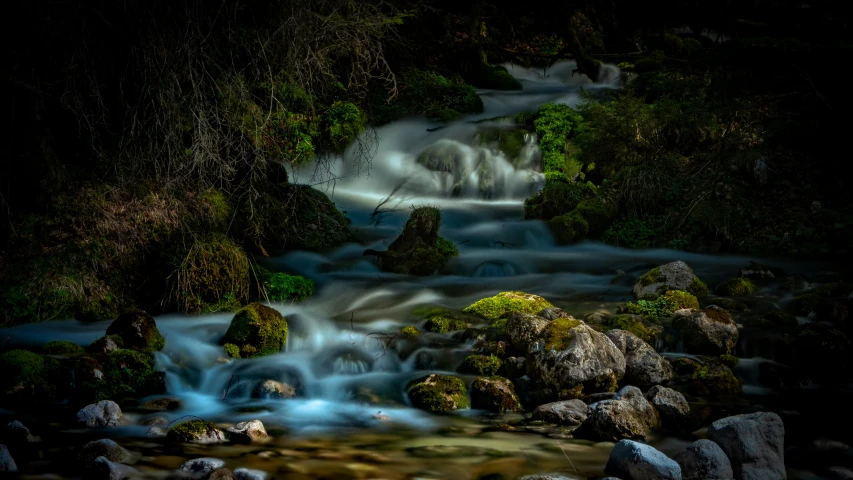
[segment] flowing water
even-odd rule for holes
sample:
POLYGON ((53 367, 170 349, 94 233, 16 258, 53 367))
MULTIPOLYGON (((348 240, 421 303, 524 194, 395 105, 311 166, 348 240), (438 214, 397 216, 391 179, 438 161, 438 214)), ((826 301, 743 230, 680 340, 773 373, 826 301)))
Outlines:
MULTIPOLYGON (((186 457, 211 456, 226 459, 232 468, 246 466, 285 478, 508 478, 539 471, 560 471, 583 478, 601 475, 612 445, 569 439, 557 429, 505 427, 521 415, 498 417, 471 410, 435 416, 407 406, 405 384, 430 372, 454 372, 472 346, 455 336, 426 333, 413 340, 393 336, 403 325, 420 324, 409 315, 416 306, 431 305, 459 308, 500 291, 517 290, 539 294, 578 317, 597 311, 614 313, 617 303, 629 300, 633 279, 651 267, 681 258, 711 285, 730 277, 754 257, 688 254, 670 250, 627 250, 592 242, 565 247, 556 246, 544 222, 524 220, 522 201, 543 184, 534 132, 523 132, 523 148, 511 159, 483 139, 483 131, 517 128, 505 117, 534 110, 545 101, 577 105, 583 87, 593 93, 618 88, 620 76, 616 67, 607 67, 607 82, 592 85, 584 76, 572 76, 573 62, 561 62, 546 72, 507 66, 525 87, 519 92, 481 91, 486 111, 445 126, 414 117, 379 128, 374 139, 352 147, 345 155, 296 171, 291 179, 323 189, 367 239, 367 244, 351 244, 327 253, 297 252, 267 260, 271 268, 307 276, 316 282, 316 295, 298 305, 272 304, 288 318, 290 335, 284 353, 256 359, 226 360, 218 343, 231 319, 230 313, 191 317, 167 314, 156 319, 167 345, 157 356, 158 366, 167 373, 168 396, 181 399, 180 410, 156 414, 173 421, 189 414, 226 425, 257 418, 267 426, 275 440, 261 446, 194 446, 177 452, 145 438, 148 427, 123 427, 110 434, 124 436, 126 447, 145 452, 136 467, 153 475, 179 466, 186 457), (366 248, 385 249, 400 231, 412 207, 431 204, 442 209, 441 235, 457 244, 461 255, 449 261, 441 275, 418 278, 381 272, 363 252, 366 248), (305 395, 289 400, 252 400, 251 387, 266 378, 289 382, 305 395), (373 150, 369 171, 355 160, 359 147, 373 150), (439 161, 425 165, 423 152, 433 152, 439 161)), ((85 345, 103 335, 108 323, 63 321, 20 327, 10 334, 12 345, 38 345, 50 340, 66 339, 85 345)), ((756 374, 762 358, 742 362, 738 372, 746 384, 745 394, 768 395, 756 374)), ((682 438, 655 438, 651 442, 670 455, 687 444, 682 438)), ((778 260, 766 260, 793 273, 815 271, 816 266, 778 260)), ((777 306, 787 299, 761 291, 753 301, 777 306)), ((59 437, 73 444, 84 434, 78 432, 59 437)), ((130 418, 143 421, 144 413, 130 413, 130 418)))

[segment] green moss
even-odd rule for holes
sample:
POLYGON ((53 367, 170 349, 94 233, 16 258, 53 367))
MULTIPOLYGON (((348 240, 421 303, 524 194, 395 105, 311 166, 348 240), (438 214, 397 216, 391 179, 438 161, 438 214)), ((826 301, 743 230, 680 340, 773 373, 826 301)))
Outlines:
POLYGON ((419 336, 422 333, 414 326, 406 326, 401 328, 401 332, 404 336, 411 337, 419 336))
POLYGON ((521 90, 522 87, 518 80, 511 76, 505 67, 501 66, 492 66, 482 63, 478 63, 471 68, 468 74, 468 81, 476 87, 485 89, 506 90, 521 90))
POLYGON ((587 234, 592 235, 598 235, 604 232, 611 223, 617 212, 616 205, 599 196, 591 199, 585 200, 579 203, 574 212, 582 217, 586 222, 588 226, 587 234))
POLYGON ((584 394, 583 395, 584 385, 580 384, 570 388, 561 390, 558 394, 559 400, 564 401, 562 400, 582 399, 584 394))
POLYGON ((703 366, 695 370, 692 375, 692 389, 696 394, 706 396, 736 395, 742 393, 742 387, 739 381, 727 366, 720 364, 714 365, 703 366))
POLYGON ((719 357, 721 362, 725 365, 731 369, 735 368, 739 362, 738 358, 732 355, 728 354, 724 354, 719 357))
POLYGON ((70 377, 67 372, 56 359, 40 355, 24 350, 12 350, 0 355, 0 394, 0 404, 13 405, 20 404, 24 405, 52 403, 60 400, 70 377))
POLYGON ((188 313, 212 312, 211 306, 216 305, 228 296, 241 300, 247 299, 249 290, 249 261, 244 251, 229 238, 219 234, 211 234, 195 240, 187 252, 181 254, 174 274, 176 281, 174 296, 179 308, 188 313))
POLYGON ((561 172, 546 172, 546 184, 540 192, 524 201, 525 218, 537 218, 545 220, 550 220, 555 217, 571 212, 582 202, 590 198, 596 193, 591 184, 571 181, 561 172))
POLYGON ((495 376, 504 364, 499 358, 494 355, 469 355, 463 362, 458 371, 462 373, 472 374, 482 376, 495 376))
POLYGON ((719 323, 730 324, 734 322, 730 314, 726 310, 722 308, 709 306, 702 310, 710 319, 719 323))
POLYGON ((616 329, 628 331, 647 343, 653 344, 657 338, 661 334, 663 330, 659 323, 653 317, 647 318, 630 314, 628 315, 617 315, 610 318, 608 324, 609 329, 616 329))
POLYGON ((164 374, 156 370, 153 354, 124 349, 120 349, 109 353, 104 363, 104 372, 106 384, 103 388, 103 393, 108 394, 109 398, 117 401, 124 397, 131 397, 136 398, 165 392, 164 374))
POLYGON ((210 216, 210 225, 221 231, 226 229, 230 221, 233 211, 225 195, 220 191, 212 188, 201 192, 201 201, 206 205, 210 216))
POLYGON ((313 295, 314 291, 314 281, 300 276, 277 272, 273 273, 266 277, 263 283, 266 294, 270 301, 301 301, 313 295))
POLYGON ((589 231, 589 225, 583 217, 573 211, 573 212, 555 217, 548 221, 549 228, 554 236, 557 243, 561 245, 568 245, 576 242, 584 238, 589 231))
POLYGON ((648 300, 642 299, 635 302, 629 302, 625 307, 625 311, 630 314, 639 315, 653 319, 657 319, 671 316, 676 310, 685 309, 699 309, 699 303, 696 297, 686 292, 675 290, 671 290, 654 300, 648 300))
POLYGON ((542 297, 521 292, 515 292, 511 291, 498 293, 497 295, 479 300, 463 309, 463 313, 468 313, 475 314, 490 320, 504 318, 513 312, 530 313, 536 313, 547 307, 552 307, 553 305, 542 297))
POLYGON ((166 439, 172 442, 189 443, 194 441, 201 436, 204 436, 215 429, 215 424, 202 420, 192 420, 183 422, 170 428, 167 433, 166 439))
POLYGON ((696 360, 689 358, 682 357, 678 357, 671 361, 672 366, 678 374, 688 374, 692 376, 694 372, 698 370, 702 365, 701 363, 696 360))
POLYGON ((118 337, 122 339, 121 345, 127 348, 149 352, 162 350, 165 345, 165 339, 156 326, 155 320, 146 312, 142 310, 129 310, 124 312, 107 328, 106 332, 107 336, 118 337))
POLYGON ((446 259, 451 257, 458 256, 459 252, 455 244, 451 241, 439 236, 436 242, 436 248, 441 256, 446 259))
POLYGON ((560 318, 549 323, 544 332, 545 338, 544 350, 554 350, 561 351, 568 348, 573 337, 573 329, 583 323, 578 320, 570 318, 560 318))
POLYGON ((670 290, 665 293, 664 297, 671 302, 673 311, 684 309, 699 309, 699 303, 697 298, 692 294, 678 290, 670 290))
POLYGON ((478 378, 473 381, 471 387, 472 407, 478 409, 482 409, 497 413, 514 412, 523 410, 518 398, 514 390, 513 384, 508 380, 502 377, 494 376, 489 376, 489 378, 478 378))
POLYGON ((743 312, 749 310, 748 306, 744 303, 740 301, 735 299, 722 297, 717 297, 707 302, 721 307, 731 312, 743 312))
POLYGON ((251 303, 242 309, 234 316, 222 342, 241 346, 241 356, 245 358, 263 356, 278 353, 285 347, 288 335, 288 327, 286 319, 276 310, 258 303, 251 303))
POLYGON ((640 277, 638 281, 643 287, 659 283, 665 282, 665 278, 658 267, 655 267, 640 277))
POLYGON ((465 386, 461 379, 452 376, 442 375, 431 375, 410 386, 408 390, 409 397, 414 407, 433 412, 446 412, 452 410, 470 408, 470 403, 465 386))
POLYGON ((478 143, 482 146, 486 146, 495 147, 506 155, 507 158, 511 161, 519 155, 525 144, 526 130, 515 128, 486 127, 480 129, 477 134, 478 143))
POLYGON ((490 328, 493 328, 499 337, 502 338, 506 337, 506 332, 507 318, 501 318, 496 320, 495 320, 490 324, 490 328))
POLYGON ((709 292, 708 286, 697 277, 695 277, 691 282, 686 291, 698 297, 701 296, 707 295, 709 292))
POLYGON ((450 315, 439 314, 430 317, 424 327, 427 331, 435 333, 447 333, 453 331, 462 330, 468 327, 469 324, 463 320, 450 315))
POLYGON ((229 357, 234 358, 241 358, 240 352, 240 348, 236 345, 230 343, 226 343, 223 348, 224 348, 225 352, 229 357))
POLYGON ((411 213, 401 233, 385 252, 367 251, 366 254, 378 256, 381 270, 402 274, 421 275, 432 274, 441 269, 449 258, 458 255, 458 251, 454 244, 438 235, 441 219, 441 212, 435 207, 416 207, 411 213))
POLYGON ((349 144, 353 142, 366 126, 367 118, 365 114, 354 104, 349 102, 337 101, 327 108, 323 115, 322 124, 326 138, 332 150, 339 153, 344 151, 349 144))
POLYGON ((69 341, 51 341, 44 344, 41 348, 42 353, 52 355, 62 355, 82 353, 85 350, 81 346, 69 341))
POLYGON ((730 278, 722 283, 716 288, 715 293, 721 296, 745 296, 753 294, 758 289, 753 282, 747 278, 730 278))
POLYGON ((415 69, 411 69, 398 76, 399 95, 395 102, 386 105, 384 99, 376 98, 373 115, 376 124, 380 124, 397 119, 407 114, 423 114, 432 120, 445 121, 455 120, 460 114, 478 113, 483 111, 482 99, 476 94, 476 89, 456 78, 449 78, 430 71, 415 69))

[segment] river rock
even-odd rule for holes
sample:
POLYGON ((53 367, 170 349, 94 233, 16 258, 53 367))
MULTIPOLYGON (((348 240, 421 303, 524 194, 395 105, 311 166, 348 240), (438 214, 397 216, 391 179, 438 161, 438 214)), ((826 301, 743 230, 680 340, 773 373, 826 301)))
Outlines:
POLYGON ((459 409, 470 408, 470 403, 465 386, 461 379, 452 376, 432 374, 412 384, 408 389, 408 396, 413 406, 417 408, 434 412, 444 412, 459 409))
POLYGON ((96 459, 103 457, 111 462, 120 463, 133 463, 135 456, 112 440, 108 439, 101 439, 84 444, 78 453, 77 458, 80 465, 87 469, 93 466, 96 459))
POLYGON ((605 468, 605 473, 627 480, 682 480, 682 473, 679 464, 651 446, 629 440, 620 440, 612 451, 605 468))
POLYGON ((123 313, 117 317, 107 329, 106 336, 117 335, 122 339, 123 347, 146 352, 161 351, 165 344, 165 340, 158 329, 153 317, 143 310, 132 310, 123 313))
POLYGON ((701 439, 688 446, 673 458, 681 467, 683 480, 734 480, 734 475, 730 461, 718 444, 706 439, 701 439))
POLYGON ((18 468, 16 462, 12 457, 8 449, 5 445, 0 444, 0 472, 17 472, 18 468))
POLYGON ((227 429, 233 441, 243 443, 249 443, 266 439, 268 435, 261 421, 257 420, 250 420, 252 421, 242 422, 237 424, 227 429))
POLYGON ((225 462, 222 460, 214 458, 196 458, 188 461, 181 465, 180 470, 184 472, 189 472, 196 479, 204 479, 209 478, 212 472, 225 466, 225 462))
POLYGON ((265 480, 267 475, 265 472, 258 470, 254 470, 243 468, 238 468, 233 471, 233 476, 234 480, 265 480))
POLYGON ((232 346, 232 353, 239 350, 239 356, 243 358, 257 357, 279 353, 286 344, 288 333, 288 327, 287 320, 276 309, 254 302, 244 307, 235 314, 221 342, 229 352, 228 344, 232 346))
POLYGON ((470 392, 472 408, 485 410, 497 413, 514 412, 523 410, 513 385, 508 379, 500 377, 482 377, 476 379, 471 385, 470 392))
POLYGON ((648 344, 628 331, 618 329, 607 332, 608 336, 624 355, 626 366, 623 382, 644 388, 668 382, 673 376, 673 370, 669 362, 661 356, 648 344))
POLYGON ((504 366, 507 378, 514 379, 522 377, 526 374, 526 357, 510 357, 505 360, 504 366))
POLYGON ((210 473, 207 480, 234 480, 234 475, 232 471, 226 468, 219 468, 210 473))
POLYGON ((19 421, 15 420, 7 424, 6 428, 2 437, 11 445, 17 445, 35 442, 36 438, 31 433, 29 429, 19 421))
POLYGON ((641 419, 650 427, 658 427, 660 420, 657 411, 645 397, 639 388, 632 386, 625 386, 616 393, 615 400, 619 400, 627 402, 633 407, 641 419))
POLYGON ((92 480, 122 480, 127 478, 138 471, 128 465, 112 462, 102 455, 95 460, 88 470, 86 477, 92 480))
POLYGON ((108 336, 104 336, 96 340, 90 345, 87 347, 87 351, 98 354, 106 354, 117 350, 122 347, 117 343, 116 338, 108 336))
POLYGON ((588 417, 574 433, 575 437, 606 441, 617 441, 625 438, 636 439, 643 439, 649 434, 650 426, 642 414, 635 409, 629 401, 612 399, 601 401, 590 405, 590 413, 588 417))
POLYGON ((696 311, 681 310, 677 311, 672 324, 681 334, 685 349, 689 354, 714 355, 731 354, 738 339, 738 330, 737 326, 729 314, 722 308, 710 306, 702 310, 696 311))
POLYGON ((708 429, 707 438, 719 445, 729 459, 736 480, 759 480, 786 479, 784 459, 784 425, 778 414, 761 412, 727 417, 713 422, 708 429))
POLYGON ((532 415, 534 419, 556 424, 573 426, 581 424, 588 416, 590 409, 588 405, 581 400, 576 399, 549 403, 540 406, 535 409, 532 415))
POLYGON ((215 427, 212 423, 202 420, 192 420, 183 422, 170 428, 167 433, 167 439, 174 442, 207 444, 225 442, 225 436, 223 432, 215 427))
POLYGON ((687 264, 679 260, 654 268, 639 278, 633 289, 634 296, 638 299, 655 298, 669 290, 678 290, 685 291, 697 296, 706 295, 708 291, 707 286, 702 283, 687 264))
POLYGON ((557 307, 546 307, 537 313, 536 316, 552 321, 562 318, 573 318, 572 315, 557 307))
POLYGON ((506 325, 506 335, 515 351, 522 354, 526 354, 531 344, 536 341, 538 337, 551 321, 535 315, 518 312, 514 312, 509 315, 506 325))
POLYGON ((289 384, 269 379, 258 383, 252 392, 252 398, 267 399, 286 399, 295 397, 297 392, 295 388, 289 384))
POLYGON ((664 426, 670 428, 679 428, 688 424, 690 417, 690 407, 684 396, 680 393, 670 388, 664 387, 658 385, 651 388, 645 395, 647 399, 657 411, 664 426))
POLYGON ((537 383, 557 390, 570 389, 582 385, 587 393, 612 390, 618 380, 622 378, 625 372, 625 358, 621 352, 606 335, 593 329, 581 321, 570 318, 560 318, 549 323, 535 343, 531 344, 527 357, 528 375, 537 383))
POLYGON ((77 416, 77 420, 79 424, 92 428, 99 427, 110 427, 118 425, 122 417, 122 412, 119 406, 115 402, 108 400, 104 400, 95 404, 91 404, 78 411, 77 416))

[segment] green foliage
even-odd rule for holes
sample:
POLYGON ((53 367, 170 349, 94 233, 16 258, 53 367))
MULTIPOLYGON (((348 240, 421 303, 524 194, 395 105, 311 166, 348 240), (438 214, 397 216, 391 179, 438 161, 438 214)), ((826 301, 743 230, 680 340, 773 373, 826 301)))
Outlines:
MULTIPOLYGON (((188 251, 179 259, 175 271, 176 279, 174 297, 180 309, 185 312, 196 313, 211 311, 224 299, 229 295, 238 300, 247 300, 249 290, 249 261, 244 251, 229 238, 219 234, 211 234, 204 237, 195 239, 188 251)), ((230 305, 232 301, 225 304, 230 305)))
POLYGON ((0 377, 0 402, 4 405, 36 405, 57 402, 61 399, 70 381, 69 372, 61 366, 57 360, 24 350, 12 350, 0 355, 0 369, 3 373, 0 377))
POLYGON ((728 354, 724 354, 719 357, 721 362, 726 366, 732 369, 736 367, 739 363, 739 359, 732 355, 728 354))
POLYGON ((589 225, 585 219, 573 210, 572 212, 552 218, 548 223, 550 229, 554 236, 557 243, 563 245, 571 244, 584 238, 589 231, 589 225))
POLYGON ((483 63, 477 63, 471 70, 467 77, 470 83, 479 88, 501 90, 521 90, 522 87, 518 80, 511 76, 505 67, 499 65, 495 66, 491 66, 483 63))
POLYGON ((610 318, 608 324, 609 329, 616 329, 628 331, 647 343, 653 345, 656 339, 662 334, 663 330, 656 317, 627 314, 628 315, 617 315, 610 318))
POLYGON ((559 171, 565 174, 568 178, 573 179, 582 173, 581 169, 582 165, 575 156, 575 149, 571 141, 583 129, 582 125, 583 119, 579 113, 566 105, 556 104, 543 104, 539 109, 537 117, 534 122, 534 126, 539 137, 543 161, 543 168, 545 172, 559 171))
POLYGON ((64 355, 81 353, 85 350, 80 346, 70 341, 50 341, 41 346, 42 353, 50 355, 64 355))
POLYGON ((457 79, 450 79, 437 73, 418 69, 411 69, 400 76, 401 91, 398 99, 393 105, 379 105, 374 114, 375 122, 379 124, 394 120, 406 114, 422 114, 433 120, 445 121, 454 120, 459 114, 480 113, 483 109, 483 104, 475 89, 457 79))
POLYGON ((494 296, 482 299, 474 303, 463 309, 463 312, 478 315, 487 319, 492 320, 507 317, 511 312, 532 313, 537 313, 543 309, 554 306, 542 297, 521 292, 501 292, 494 296))
POLYGON ((496 375, 503 365, 503 361, 494 355, 469 355, 463 362, 458 371, 462 373, 472 374, 482 376, 492 376, 496 375))
POLYGON ((722 283, 716 288, 715 293, 721 296, 745 296, 750 295, 758 289, 753 282, 746 278, 730 278, 722 283))
POLYGON ((314 281, 300 276, 277 272, 271 274, 265 279, 263 283, 266 294, 271 301, 301 301, 313 295, 314 291, 314 281))
POLYGON ((706 284, 697 277, 695 277, 691 282, 686 291, 696 296, 701 296, 708 295, 710 291, 709 290, 706 284))
POLYGON ((713 364, 700 367, 693 372, 691 389, 695 394, 705 396, 717 396, 736 395, 742 393, 742 387, 739 381, 727 366, 722 364, 713 364))
POLYGON ((666 217, 648 216, 639 217, 633 216, 626 217, 621 217, 612 223, 602 236, 602 240, 607 243, 617 246, 631 248, 649 248, 655 245, 655 240, 662 234, 661 229, 661 223, 666 217))
POLYGON ((573 211, 582 201, 592 198, 595 194, 595 189, 591 184, 569 181, 563 172, 547 172, 546 177, 546 182, 544 187, 540 192, 524 201, 525 218, 537 218, 545 220, 549 220, 555 217, 573 211))
POLYGON ((286 319, 275 309, 256 303, 251 303, 239 311, 233 318, 225 335, 222 340, 222 344, 232 344, 240 347, 241 357, 246 358, 257 357, 279 353, 285 347, 288 335, 288 327, 286 319))
POLYGON ((241 358, 240 347, 231 343, 226 343, 223 347, 227 355, 232 358, 241 358))
POLYGON ((450 312, 445 313, 436 313, 429 315, 424 328, 429 332, 438 333, 449 333, 447 332, 462 330, 468 327, 469 324, 464 319, 458 318, 450 312))
POLYGON ((652 300, 639 300, 635 303, 631 302, 626 307, 626 313, 641 315, 656 318, 665 317, 672 314, 672 305, 665 297, 659 297, 658 299, 652 300))
POLYGON ((442 237, 438 237, 436 244, 436 248, 441 256, 447 258, 458 256, 459 252, 456 246, 453 242, 442 237))
POLYGON ((339 101, 332 104, 325 112, 323 116, 323 124, 328 141, 332 149, 337 152, 343 152, 346 147, 356 139, 356 138, 365 128, 367 119, 365 114, 353 103, 339 101))

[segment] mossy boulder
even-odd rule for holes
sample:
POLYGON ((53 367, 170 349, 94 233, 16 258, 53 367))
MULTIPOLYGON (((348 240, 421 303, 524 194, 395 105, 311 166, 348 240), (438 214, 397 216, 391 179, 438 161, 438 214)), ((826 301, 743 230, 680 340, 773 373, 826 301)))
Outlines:
POLYGON ((418 327, 412 326, 408 326, 402 327, 400 332, 403 336, 408 337, 415 337, 420 335, 422 333, 416 328, 418 327))
POLYGON ((513 412, 523 410, 513 385, 509 380, 502 377, 493 376, 475 379, 471 386, 471 408, 485 410, 496 413, 513 412))
POLYGON ((446 412, 459 409, 465 409, 470 407, 470 403, 465 385, 460 378, 446 375, 432 374, 412 384, 408 389, 408 396, 413 406, 417 408, 433 412, 446 412))
POLYGON ((529 294, 522 292, 510 291, 508 292, 501 292, 494 296, 482 299, 474 303, 463 309, 463 313, 471 313, 490 320, 495 320, 503 318, 507 318, 509 314, 513 312, 530 313, 537 313, 545 308, 554 306, 541 296, 529 294))
POLYGON ((166 438, 167 441, 183 443, 200 443, 204 444, 211 443, 220 443, 225 441, 225 436, 223 432, 215 427, 213 423, 202 420, 192 420, 180 423, 170 428, 167 433, 166 438))
POLYGON ((747 296, 753 294, 757 289, 756 285, 748 278, 731 278, 719 284, 715 290, 716 295, 732 297, 747 296))
POLYGON ((97 359, 83 360, 88 357, 82 357, 78 363, 78 367, 84 367, 89 371, 99 370, 98 366, 102 367, 102 376, 94 375, 91 379, 81 382, 78 386, 78 394, 80 398, 89 402, 96 402, 104 400, 112 400, 119 401, 126 398, 137 398, 165 393, 165 374, 156 369, 153 354, 127 349, 117 349, 105 354, 96 355, 97 359))
POLYGON ((494 355, 469 355, 463 362, 458 371, 462 373, 484 376, 495 376, 504 364, 501 359, 494 355))
POLYGON ((626 330, 610 330, 607 335, 624 355, 626 364, 625 376, 623 378, 624 383, 644 388, 667 383, 673 376, 673 369, 669 362, 662 357, 647 343, 626 330))
POLYGON ((543 331, 539 339, 530 346, 526 362, 530 378, 538 384, 552 389, 557 392, 583 385, 585 392, 591 393, 614 390, 617 382, 625 373, 625 357, 616 345, 604 334, 595 330, 581 321, 571 318, 561 318, 551 322, 543 331))
POLYGON ((493 66, 483 63, 477 63, 467 73, 466 78, 471 84, 479 88, 499 90, 521 90, 522 87, 519 81, 510 75, 505 67, 499 65, 493 66))
POLYGON ((84 352, 84 348, 71 341, 63 341, 50 341, 44 344, 40 349, 43 354, 52 355, 69 355, 78 354, 84 352))
POLYGON ((739 334, 737 326, 729 314, 723 309, 712 305, 702 310, 693 312, 685 311, 680 311, 673 320, 673 325, 681 334, 684 345, 685 351, 692 354, 712 355, 731 354, 738 339, 739 334))
POLYGON ((695 274, 687 264, 679 260, 652 269, 640 277, 634 286, 633 293, 636 299, 655 299, 669 290, 680 290, 696 296, 708 295, 709 291, 707 287, 695 274))
POLYGON ((381 270, 400 274, 425 275, 432 274, 441 269, 448 259, 458 255, 458 250, 454 244, 438 235, 441 219, 440 211, 433 207, 418 207, 413 210, 408 219, 400 236, 392 242, 387 251, 366 250, 363 255, 377 257, 381 270))
POLYGON ((424 330, 434 333, 446 333, 461 330, 468 328, 470 319, 465 316, 447 309, 439 307, 419 307, 412 312, 412 316, 425 318, 426 322, 424 326, 424 330))
POLYGON ((739 395, 742 391, 742 387, 739 380, 735 377, 730 368, 720 363, 703 366, 695 370, 692 375, 691 390, 694 394, 701 396, 716 396, 739 395))
POLYGON ((222 341, 223 345, 230 344, 239 346, 241 357, 247 358, 263 356, 278 353, 285 347, 288 335, 288 327, 286 319, 275 309, 256 303, 251 303, 239 311, 234 317, 222 341))
POLYGON ((658 339, 662 336, 664 331, 663 327, 655 317, 645 317, 640 315, 628 314, 621 314, 610 317, 606 320, 606 330, 611 330, 615 329, 622 330, 629 332, 650 345, 655 345, 658 339))
POLYGON ((25 350, 12 350, 0 355, 0 391, 3 405, 17 406, 50 404, 62 400, 67 393, 71 381, 69 369, 64 368, 58 360, 25 350))
POLYGON ((508 315, 505 326, 505 335, 513 348, 519 355, 525 356, 531 344, 536 341, 540 334, 549 324, 550 320, 533 314, 517 312, 513 312, 508 315))
POLYGON ((154 318, 146 312, 141 310, 133 310, 122 313, 107 329, 106 336, 115 335, 121 338, 123 347, 145 352, 150 352, 162 350, 165 345, 165 340, 158 329, 155 322, 154 318))

